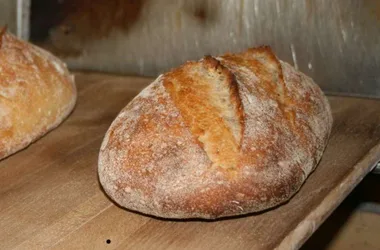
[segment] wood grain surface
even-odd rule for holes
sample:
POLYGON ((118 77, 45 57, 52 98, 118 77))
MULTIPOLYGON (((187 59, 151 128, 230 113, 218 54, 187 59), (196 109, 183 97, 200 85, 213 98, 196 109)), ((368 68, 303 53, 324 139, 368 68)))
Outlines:
POLYGON ((380 158, 380 101, 354 98, 334 97, 329 98, 333 110, 334 124, 330 141, 320 164, 296 195, 286 204, 268 211, 237 218, 208 222, 196 220, 182 221, 163 220, 145 216, 125 210, 117 206, 106 197, 99 185, 97 177, 97 161, 100 144, 107 129, 120 110, 143 88, 150 83, 151 79, 143 78, 114 76, 94 73, 80 73, 76 75, 78 90, 78 102, 74 112, 62 125, 26 149, 0 162, 0 249, 274 249, 298 249, 371 169, 380 158))

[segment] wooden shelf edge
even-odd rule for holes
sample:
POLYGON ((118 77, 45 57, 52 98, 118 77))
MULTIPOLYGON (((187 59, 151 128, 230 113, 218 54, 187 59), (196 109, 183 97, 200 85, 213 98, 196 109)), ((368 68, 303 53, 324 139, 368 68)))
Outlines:
POLYGON ((275 249, 299 249, 319 227, 333 212, 368 173, 370 173, 380 159, 380 143, 375 146, 359 161, 355 164, 354 168, 355 170, 346 175, 340 184, 338 188, 333 189, 317 207, 302 220, 279 244, 275 249), (339 200, 335 199, 339 196, 339 200))

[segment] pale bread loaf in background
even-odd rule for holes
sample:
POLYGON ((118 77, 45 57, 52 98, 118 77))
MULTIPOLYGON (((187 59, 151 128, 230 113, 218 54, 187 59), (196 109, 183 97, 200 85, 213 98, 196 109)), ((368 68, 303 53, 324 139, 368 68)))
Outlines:
POLYGON ((229 54, 216 58, 208 56, 197 62, 189 62, 160 76, 128 104, 115 119, 106 134, 99 153, 99 179, 106 193, 121 206, 139 212, 160 217, 173 218, 213 218, 240 215, 264 210, 288 201, 300 188, 317 165, 327 144, 333 121, 329 103, 320 88, 308 77, 285 62, 278 60, 269 47, 261 47, 238 54, 229 54))
POLYGON ((0 160, 26 147, 31 143, 45 134, 60 124, 63 120, 73 110, 76 100, 76 89, 73 76, 68 71, 65 65, 58 59, 51 54, 29 43, 20 40, 6 32, 4 27, 0 33, 0 160))

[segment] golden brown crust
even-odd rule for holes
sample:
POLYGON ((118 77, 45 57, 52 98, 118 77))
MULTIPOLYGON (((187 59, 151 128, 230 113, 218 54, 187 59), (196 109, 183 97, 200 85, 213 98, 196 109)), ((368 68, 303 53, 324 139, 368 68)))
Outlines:
POLYGON ((73 77, 69 73, 64 64, 49 53, 30 44, 22 41, 16 38, 12 35, 4 32, 1 36, 0 59, 0 159, 8 156, 24 148, 34 141, 42 136, 62 122, 62 121, 71 111, 75 105, 76 97, 76 90, 73 77))
POLYGON ((232 72, 222 65, 219 61, 214 58, 210 56, 206 56, 204 59, 205 62, 209 64, 217 70, 218 71, 222 71, 226 78, 230 95, 230 101, 233 105, 233 108, 235 113, 237 117, 238 122, 240 126, 239 132, 238 143, 240 149, 241 144, 241 140, 243 135, 244 125, 244 112, 239 93, 238 84, 235 78, 235 76, 232 72))
POLYGON ((122 206, 145 213, 167 218, 214 218, 244 214, 263 210, 285 202, 296 193, 318 162, 327 143, 332 123, 331 111, 327 100, 318 86, 309 78, 296 70, 288 64, 278 60, 268 47, 256 48, 240 54, 226 55, 217 58, 207 57, 198 62, 190 62, 159 77, 122 110, 109 129, 103 142, 99 156, 99 177, 102 185, 109 196, 122 206), (209 135, 202 139, 203 134, 209 135), (223 152, 219 156, 216 152, 223 152))
POLYGON ((186 125, 190 129, 192 134, 204 150, 215 167, 221 167, 231 169, 235 169, 238 164, 240 146, 244 122, 243 118, 240 98, 237 92, 236 82, 232 74, 215 59, 211 57, 206 57, 201 62, 197 63, 190 62, 176 70, 165 75, 164 85, 175 105, 180 111, 186 125))

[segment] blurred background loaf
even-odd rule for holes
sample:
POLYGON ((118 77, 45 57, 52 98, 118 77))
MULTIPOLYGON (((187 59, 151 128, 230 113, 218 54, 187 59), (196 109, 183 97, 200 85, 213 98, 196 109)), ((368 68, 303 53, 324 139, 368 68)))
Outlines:
POLYGON ((6 28, 0 28, 0 160, 23 149, 62 123, 62 122, 71 112, 75 106, 77 95, 76 86, 74 80, 74 76, 70 74, 65 65, 57 58, 51 54, 6 32, 6 28))

